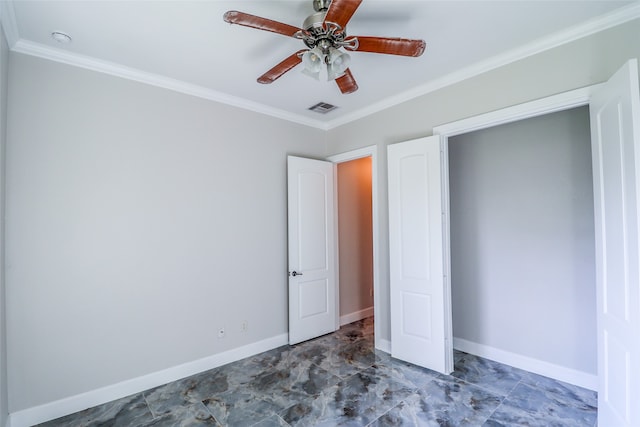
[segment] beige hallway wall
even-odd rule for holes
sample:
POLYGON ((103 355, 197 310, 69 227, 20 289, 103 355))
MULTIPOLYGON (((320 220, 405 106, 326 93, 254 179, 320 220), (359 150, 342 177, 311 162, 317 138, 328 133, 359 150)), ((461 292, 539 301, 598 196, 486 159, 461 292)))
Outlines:
POLYGON ((340 302, 340 317, 345 316, 373 307, 373 261, 371 175, 371 158, 367 157, 338 164, 339 256, 340 302))

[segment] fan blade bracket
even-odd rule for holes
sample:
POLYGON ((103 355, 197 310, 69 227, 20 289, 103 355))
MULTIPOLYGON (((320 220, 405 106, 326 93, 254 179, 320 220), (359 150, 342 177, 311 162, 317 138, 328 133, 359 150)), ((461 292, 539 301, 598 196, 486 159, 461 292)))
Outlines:
POLYGON ((403 56, 418 57, 422 55, 426 48, 426 44, 424 40, 398 38, 354 36, 358 41, 357 47, 345 46, 347 50, 375 53, 396 55, 403 56))
POLYGON ((324 29, 327 36, 336 41, 343 41, 346 35, 344 28, 337 23, 329 21, 324 21, 324 29))
POLYGON ((305 45, 311 49, 316 46, 316 39, 309 31, 305 30, 300 30, 293 35, 294 38, 301 40, 305 43, 305 45))
POLYGON ((343 47, 350 50, 354 51, 358 50, 359 44, 358 38, 356 37, 352 37, 336 43, 339 47, 343 47))

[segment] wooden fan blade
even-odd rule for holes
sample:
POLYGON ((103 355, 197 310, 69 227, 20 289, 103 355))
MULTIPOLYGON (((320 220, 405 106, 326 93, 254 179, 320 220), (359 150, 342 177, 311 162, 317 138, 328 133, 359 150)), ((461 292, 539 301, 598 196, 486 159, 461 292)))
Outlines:
POLYGON ((356 36, 358 43, 358 47, 352 50, 349 46, 345 46, 345 48, 351 50, 376 53, 417 57, 423 54, 426 47, 426 44, 424 40, 418 40, 398 38, 372 37, 368 37, 356 36))
POLYGON ((292 36, 301 29, 290 25, 264 18, 237 11, 227 11, 223 17, 224 21, 232 24, 236 24, 253 28, 272 32, 288 36, 292 36))
POLYGON ((343 94, 348 94, 354 92, 358 89, 358 86, 350 70, 351 69, 347 69, 344 74, 340 77, 335 79, 336 83, 343 94))
POLYGON ((332 22, 338 24, 344 29, 356 10, 359 6, 362 0, 332 0, 324 20, 324 22, 332 22))
POLYGON ((258 82, 264 84, 269 84, 273 82, 302 62, 301 55, 307 50, 300 50, 285 59, 257 79, 258 82))

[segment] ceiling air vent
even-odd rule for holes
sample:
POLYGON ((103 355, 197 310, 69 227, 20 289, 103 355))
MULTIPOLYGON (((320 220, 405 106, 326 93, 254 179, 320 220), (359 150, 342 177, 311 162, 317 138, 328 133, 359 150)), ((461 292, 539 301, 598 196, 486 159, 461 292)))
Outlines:
POLYGON ((320 102, 310 107, 309 106, 309 110, 323 114, 325 114, 339 107, 324 102, 320 102))

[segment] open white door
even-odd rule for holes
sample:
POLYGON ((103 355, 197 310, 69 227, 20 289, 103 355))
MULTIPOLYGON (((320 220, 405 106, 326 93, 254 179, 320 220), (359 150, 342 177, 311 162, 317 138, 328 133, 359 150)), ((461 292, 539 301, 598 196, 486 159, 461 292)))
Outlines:
POLYGON ((629 62, 595 93, 590 103, 592 136, 595 218, 597 304, 598 316, 598 422, 600 427, 623 427, 640 426, 640 254, 639 246, 640 158, 640 102, 637 60, 629 62))
POLYGON ((288 209, 289 297, 289 344, 295 344, 334 331, 338 328, 336 278, 334 215, 334 175, 333 164, 329 162, 288 156, 288 209))
POLYGON ((388 146, 389 214, 391 335, 392 356, 446 374, 452 371, 451 327, 449 304, 448 291, 445 287, 444 271, 442 179, 440 136, 433 136, 388 146))

